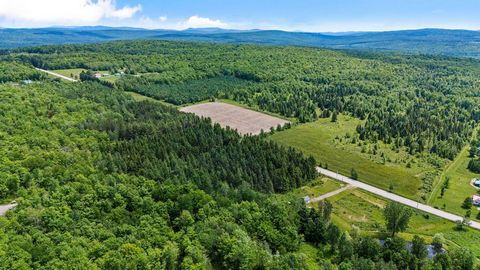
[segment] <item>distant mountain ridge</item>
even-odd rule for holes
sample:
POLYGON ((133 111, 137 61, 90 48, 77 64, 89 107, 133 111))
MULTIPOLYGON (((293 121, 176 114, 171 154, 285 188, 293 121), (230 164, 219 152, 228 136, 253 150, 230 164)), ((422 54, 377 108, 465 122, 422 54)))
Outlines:
POLYGON ((16 29, 0 28, 0 49, 7 49, 21 47, 42 45, 92 43, 119 40, 144 39, 152 39, 173 40, 244 44, 287 45, 317 47, 325 47, 339 49, 350 49, 396 51, 412 53, 432 54, 461 57, 480 58, 480 31, 464 30, 430 29, 408 30, 380 32, 313 33, 309 32, 289 32, 277 30, 239 30, 215 28, 198 28, 182 30, 150 30, 139 28, 95 26, 85 27, 55 27, 32 29, 16 29))

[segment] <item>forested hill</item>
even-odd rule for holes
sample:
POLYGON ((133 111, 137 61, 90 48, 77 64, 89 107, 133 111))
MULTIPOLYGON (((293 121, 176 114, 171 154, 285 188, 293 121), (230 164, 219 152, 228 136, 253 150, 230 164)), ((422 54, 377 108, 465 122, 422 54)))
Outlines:
POLYGON ((3 58, 8 61, 16 61, 46 69, 63 69, 82 68, 90 70, 107 70, 113 73, 124 71, 129 74, 118 79, 114 86, 124 90, 133 91, 155 98, 179 104, 203 101, 214 97, 231 99, 288 117, 295 117, 301 122, 307 122, 338 113, 348 113, 366 121, 358 126, 356 135, 360 140, 383 141, 397 149, 405 146, 411 154, 422 153, 432 153, 452 160, 470 139, 473 129, 480 120, 479 89, 480 62, 476 60, 441 57, 356 53, 310 48, 245 45, 232 45, 163 41, 120 41, 93 45, 45 46, 15 50, 3 58))
POLYGON ((85 27, 76 28, 12 29, 0 29, 0 49, 52 44, 92 43, 116 40, 149 39, 196 41, 223 43, 246 44, 289 45, 320 47, 327 47, 339 49, 356 49, 382 51, 395 51, 426 54, 435 54, 464 57, 480 58, 480 32, 476 31, 458 30, 430 29, 381 32, 335 33, 310 33, 261 30, 241 31, 218 29, 190 29, 182 31, 166 30, 151 30, 131 28, 85 27))
MULTIPOLYGON (((28 85, 0 84, 0 201, 15 197, 19 206, 5 217, 0 217, 0 269, 304 269, 304 259, 297 253, 311 212, 317 225, 328 226, 328 221, 320 217, 317 211, 307 209, 301 198, 268 194, 290 190, 316 178, 315 161, 294 150, 281 147, 260 137, 241 137, 235 131, 225 130, 205 119, 179 112, 173 108, 146 102, 137 103, 124 93, 93 82, 74 84, 50 82, 46 79, 28 85)), ((332 224, 331 226, 340 238, 339 228, 332 224)))
MULTIPOLYGON (((264 269, 268 270, 319 269, 474 269, 475 257, 471 251, 453 246, 429 261, 424 240, 417 236, 413 238, 411 250, 407 250, 405 241, 398 237, 388 238, 383 246, 368 234, 362 235, 356 230, 350 234, 331 221, 332 204, 323 201, 314 208, 307 207, 303 199, 289 191, 313 182, 316 177, 315 160, 294 149, 281 146, 264 136, 244 137, 209 120, 180 112, 173 107, 149 101, 138 102, 122 90, 138 91, 158 99, 165 99, 180 104, 223 97, 306 122, 342 112, 365 120, 354 135, 359 140, 383 140, 393 147, 407 147, 411 153, 453 157, 469 138, 480 117, 478 86, 480 69, 477 60, 411 56, 388 56, 345 53, 318 49, 155 41, 125 41, 90 45, 46 46, 13 51, 0 57, 0 119, 0 202, 16 199, 18 206, 0 218, 0 269, 170 269, 264 269), (50 69, 85 69, 78 82, 63 82, 36 71, 32 66, 50 69), (111 81, 102 81, 93 76, 93 70, 120 74, 111 81)), ((399 212, 406 228, 411 212, 400 205, 389 204, 387 227, 395 234, 399 212)))

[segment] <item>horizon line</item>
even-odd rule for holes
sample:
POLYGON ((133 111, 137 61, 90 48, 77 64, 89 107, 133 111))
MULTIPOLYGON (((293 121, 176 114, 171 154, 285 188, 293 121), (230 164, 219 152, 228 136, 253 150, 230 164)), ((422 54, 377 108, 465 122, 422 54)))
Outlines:
POLYGON ((244 29, 232 28, 210 27, 191 27, 183 29, 163 28, 150 28, 130 26, 112 26, 104 25, 98 24, 100 25, 78 25, 74 26, 60 25, 56 25, 40 27, 4 27, 0 26, 0 29, 15 30, 26 30, 45 29, 52 28, 65 29, 88 28, 100 28, 100 27, 116 29, 127 28, 134 30, 161 31, 175 31, 180 32, 190 30, 199 30, 203 29, 206 30, 210 29, 211 30, 215 29, 229 31, 241 31, 245 32, 252 31, 276 31, 296 33, 317 33, 324 34, 365 33, 374 33, 391 32, 408 31, 431 30, 463 31, 479 32, 480 29, 456 28, 429 27, 411 28, 400 29, 382 30, 363 30, 357 31, 353 30, 341 31, 318 31, 294 30, 290 30, 278 28, 258 28, 244 29))

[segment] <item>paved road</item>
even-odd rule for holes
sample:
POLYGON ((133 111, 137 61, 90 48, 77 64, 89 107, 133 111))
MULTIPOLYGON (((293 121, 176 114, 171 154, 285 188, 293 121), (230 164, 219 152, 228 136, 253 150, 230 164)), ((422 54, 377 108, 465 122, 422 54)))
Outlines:
POLYGON ((6 212, 16 207, 17 204, 16 203, 13 203, 5 205, 0 205, 0 216, 6 215, 5 214, 6 212))
MULTIPOLYGON (((354 187, 362 189, 388 199, 420 210, 433 215, 441 217, 454 222, 463 219, 463 217, 449 213, 415 201, 406 198, 375 187, 352 179, 331 171, 318 167, 316 168, 319 173, 338 180, 349 184, 354 187)), ((480 223, 475 221, 471 221, 470 227, 480 230, 480 223)))
POLYGON ((38 68, 35 67, 36 70, 47 73, 48 74, 61 78, 72 82, 76 82, 78 80, 72 79, 74 78, 67 77, 57 73, 50 71, 38 68))
POLYGON ((312 199, 311 198, 310 203, 314 203, 336 195, 346 190, 354 188, 352 185, 346 185, 345 187, 341 188, 323 195, 320 196, 312 199))

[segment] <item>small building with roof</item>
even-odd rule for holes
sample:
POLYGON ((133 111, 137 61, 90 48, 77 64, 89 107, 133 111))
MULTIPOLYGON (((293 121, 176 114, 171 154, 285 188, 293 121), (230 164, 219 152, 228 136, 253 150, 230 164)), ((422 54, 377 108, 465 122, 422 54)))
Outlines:
POLYGON ((480 188, 480 179, 475 178, 474 180, 473 178, 473 185, 478 188, 480 188))
POLYGON ((480 207, 480 196, 476 195, 472 195, 472 199, 473 205, 480 207))
POLYGON ((304 202, 307 204, 309 204, 311 200, 309 196, 305 196, 304 198, 304 202))

